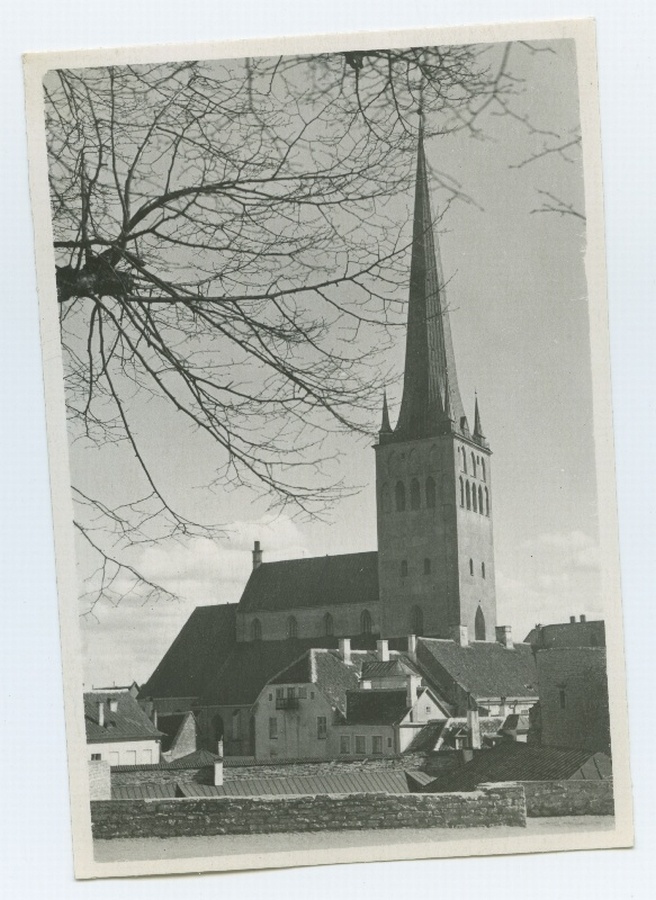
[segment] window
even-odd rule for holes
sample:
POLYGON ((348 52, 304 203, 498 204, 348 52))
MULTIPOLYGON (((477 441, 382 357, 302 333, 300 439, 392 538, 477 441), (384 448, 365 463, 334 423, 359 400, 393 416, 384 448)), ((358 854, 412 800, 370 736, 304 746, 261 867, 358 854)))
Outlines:
POLYGON ((276 699, 279 700, 284 699, 284 688, 280 687, 281 688, 276 688, 276 699))
POLYGON ((372 738, 372 755, 383 755, 383 740, 382 736, 374 735, 372 738))
POLYGON ((365 755, 366 751, 366 741, 365 736, 359 735, 355 735, 355 755, 365 755))
POLYGON ((431 560, 430 558, 426 558, 425 557, 423 566, 424 574, 425 575, 430 575, 431 573, 431 560))
POLYGON ((323 632, 325 636, 334 636, 334 621, 332 615, 327 612, 323 619, 323 632))
POLYGON ((485 483, 486 479, 486 473, 485 460, 481 458, 481 469, 482 479, 485 483))
POLYGON ((476 458, 473 452, 471 453, 472 473, 475 478, 476 476, 477 471, 476 464, 476 458))
POLYGON ((312 691, 310 693, 310 698, 312 701, 315 697, 315 693, 316 692, 312 691))
POLYGON ((109 751, 109 761, 110 767, 114 767, 119 765, 119 755, 118 751, 109 751))
POLYGON ((327 718, 324 716, 318 716, 317 719, 317 739, 321 740, 325 740, 327 737, 327 718))
POLYGON ((301 699, 307 699, 307 688, 305 687, 299 687, 298 692, 298 698, 301 699))
POLYGON ((287 637, 290 639, 296 639, 298 636, 298 624, 296 619, 294 616, 290 616, 287 621, 287 637))
POLYGON ((460 506, 464 508, 464 482, 462 477, 461 475, 459 479, 460 491, 460 506))
POLYGON ((367 635, 372 634, 372 619, 370 614, 368 610, 364 610, 361 615, 360 624, 361 622, 361 633, 367 635))
POLYGON ((392 747, 392 739, 393 738, 389 737, 387 739, 387 747, 390 748, 392 747))
POLYGON ((273 694, 269 692, 268 699, 270 702, 273 701, 273 694))
POLYGON ((269 717, 269 740, 278 740, 278 722, 277 717, 269 717))
POLYGON ((381 499, 382 513, 387 514, 391 512, 391 500, 389 487, 387 484, 383 484, 381 491, 381 499))
POLYGON ((254 618, 251 623, 251 641, 257 641, 261 640, 262 636, 262 629, 260 619, 254 618))
POLYGON ((463 446, 460 448, 462 455, 462 468, 466 475, 467 472, 467 463, 466 452, 463 446))
POLYGON ((100 753, 92 753, 91 756, 91 760, 96 761, 102 760, 102 754, 100 753))
POLYGON ((422 609, 418 606, 414 606, 411 612, 410 623, 411 634, 419 635, 420 636, 423 634, 424 626, 422 609))
POLYGON ((561 710, 566 708, 566 692, 564 688, 559 688, 559 702, 561 710))
POLYGON ((436 487, 435 482, 433 478, 429 476, 426 481, 426 508, 435 508, 436 504, 436 487))
POLYGON ((489 496, 487 486, 485 489, 485 515, 489 517, 489 496))
POLYGON ((480 606, 478 606, 475 618, 475 640, 480 641, 486 641, 486 627, 484 615, 480 606))
POLYGON ((466 483, 466 505, 467 509, 471 509, 471 495, 470 484, 468 480, 466 483))
POLYGON ((481 515, 484 513, 483 500, 483 492, 481 486, 479 486, 478 489, 478 503, 479 511, 481 515))
POLYGON ((126 754, 125 765, 136 765, 136 750, 127 750, 126 754))
POLYGON ((241 736, 241 716, 239 710, 234 710, 232 716, 232 740, 239 740, 241 736))
POLYGON ((418 510, 420 507, 420 488, 418 480, 414 477, 411 482, 410 489, 410 506, 412 510, 418 510))
POLYGON ((473 559, 470 558, 469 563, 469 567, 470 575, 472 575, 473 577, 474 571, 473 559))
POLYGON ((349 735, 340 735, 340 755, 350 755, 351 749, 350 751, 351 744, 349 735))
POLYGON ((476 487, 473 483, 472 488, 472 505, 473 511, 477 511, 478 509, 477 498, 477 492, 476 487))
POLYGON ((482 578, 485 579, 486 577, 485 562, 481 562, 481 570, 482 578))
POLYGON ((397 512, 405 511, 406 505, 405 492, 405 488, 403 482, 397 482, 395 489, 395 503, 397 512))
POLYGON ((407 577, 408 573, 408 564, 407 560, 402 560, 401 563, 401 576, 403 577, 407 577))
POLYGON ((294 687, 288 687, 287 690, 287 698, 290 699, 296 699, 296 688, 294 687))

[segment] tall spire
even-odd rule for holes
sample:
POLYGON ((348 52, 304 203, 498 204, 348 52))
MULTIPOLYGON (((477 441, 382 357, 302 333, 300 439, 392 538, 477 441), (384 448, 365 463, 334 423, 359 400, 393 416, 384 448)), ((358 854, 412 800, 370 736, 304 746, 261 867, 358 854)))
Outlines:
POLYGON ((390 423, 388 407, 387 400, 386 391, 384 391, 383 397, 382 420, 380 431, 381 434, 392 434, 392 431, 390 423))
POLYGON ((477 394, 475 394, 475 410, 474 433, 474 438, 484 438, 484 434, 482 430, 481 423, 478 400, 477 394))
POLYGON ((407 329, 404 386, 398 422, 394 433, 397 438, 405 440, 434 435, 460 427, 465 415, 459 391, 440 261, 434 238, 423 139, 423 122, 420 121, 418 147, 407 329))

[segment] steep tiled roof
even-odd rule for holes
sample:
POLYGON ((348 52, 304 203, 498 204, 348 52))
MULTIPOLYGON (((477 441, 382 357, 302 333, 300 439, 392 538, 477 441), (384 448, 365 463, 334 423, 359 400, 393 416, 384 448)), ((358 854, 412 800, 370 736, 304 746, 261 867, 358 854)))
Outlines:
POLYGON ((430 722, 423 726, 419 732, 415 734, 405 753, 425 752, 433 751, 448 721, 445 720, 430 722))
POLYGON ((348 691, 347 696, 346 725, 390 725, 398 723, 408 711, 406 690, 385 689, 387 690, 366 690, 348 691))
POLYGON ((277 611, 308 607, 320 607, 355 603, 373 606, 379 600, 377 555, 375 551, 369 552, 264 563, 252 572, 242 595, 239 605, 240 612, 277 611))
POLYGON ((495 749, 479 751, 469 763, 439 776, 423 789, 430 792, 471 791, 484 782, 568 780, 572 778, 590 778, 597 779, 610 776, 609 757, 604 754, 595 754, 582 750, 566 750, 509 742, 498 745, 495 749))
POLYGON ((362 678, 366 679, 375 678, 383 678, 413 674, 415 671, 403 657, 398 656, 387 661, 374 660, 365 663, 362 668, 362 678))
POLYGON ((357 690, 359 682, 358 676, 353 666, 346 666, 337 653, 330 650, 313 648, 308 650, 298 659, 271 679, 270 684, 314 684, 334 706, 344 713, 346 708, 346 694, 348 690, 357 690))
POLYGON ((513 649, 507 649, 499 643, 476 641, 464 647, 452 640, 420 638, 417 643, 417 654, 420 667, 444 690, 446 680, 452 680, 477 699, 496 697, 537 697, 537 674, 534 658, 530 645, 516 642, 513 649))
POLYGON ((151 676, 141 689, 140 694, 141 698, 154 697, 197 697, 202 691, 211 673, 219 668, 235 645, 235 618, 236 604, 224 604, 196 608, 151 676))
POLYGON ((129 691, 111 690, 84 693, 85 726, 87 743, 98 743, 162 738, 162 734, 154 725, 129 691), (104 705, 104 726, 99 724, 99 703, 104 705), (117 702, 117 712, 111 712, 109 705, 110 700, 117 702))

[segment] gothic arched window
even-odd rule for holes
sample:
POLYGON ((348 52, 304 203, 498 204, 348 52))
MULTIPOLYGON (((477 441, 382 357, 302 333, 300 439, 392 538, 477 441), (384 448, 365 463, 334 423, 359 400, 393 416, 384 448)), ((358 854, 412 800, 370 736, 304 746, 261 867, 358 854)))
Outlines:
POLYGON ((459 480, 460 488, 460 506, 464 508, 464 482, 462 477, 461 475, 459 480))
POLYGON ((372 632, 372 619, 369 611, 365 609, 362 613, 360 619, 361 633, 369 636, 372 632))
POLYGON ((325 636, 334 636, 334 621, 332 615, 327 612, 323 619, 323 632, 325 636))
POLYGON ((473 559, 470 558, 469 563, 469 569, 470 575, 473 575, 474 573, 474 568, 473 559))
POLYGON ((395 503, 397 512, 405 511, 406 505, 405 488, 404 483, 400 481, 396 483, 395 492, 395 503))
POLYGON ((412 510, 416 510, 420 508, 420 488, 419 481, 415 478, 413 478, 410 485, 410 507, 412 510))
POLYGON ((476 458, 473 452, 471 453, 472 473, 475 478, 476 476, 476 471, 477 473, 476 464, 476 458))
POLYGON ((481 570, 482 578, 484 579, 487 577, 486 576, 485 561, 481 562, 481 570))
POLYGON ((483 496, 483 492, 481 486, 479 486, 478 489, 478 498, 479 512, 484 515, 483 496))
POLYGON ((466 481, 466 505, 467 509, 471 509, 471 492, 470 485, 469 481, 466 481))
POLYGON ((389 487, 386 483, 382 485, 381 494, 381 502, 382 512, 386 514, 390 513, 391 509, 391 500, 389 487))
POLYGON ((290 616, 287 620, 287 637, 290 639, 296 639, 298 636, 298 624, 296 619, 294 616, 290 616))
POLYGON ((254 618, 251 623, 251 640, 256 641, 261 640, 262 636, 262 629, 260 619, 254 618))
POLYGON ((481 465, 482 479, 485 483, 486 479, 486 473, 485 460, 483 457, 481 460, 481 465))
POLYGON ((430 475, 426 481, 426 508, 435 508, 436 504, 436 487, 434 479, 430 475))
POLYGON ((412 634, 420 636, 423 635, 424 627, 424 622, 422 609, 418 606, 414 606, 411 611, 410 622, 410 629, 412 634))
POLYGON ((489 516, 489 496, 487 486, 485 489, 485 512, 486 516, 489 516))
POLYGON ((486 628, 484 615, 480 606, 479 605, 475 617, 475 640, 486 641, 486 628))
POLYGON ((476 485, 472 483, 472 505, 473 511, 477 511, 478 507, 477 500, 477 492, 476 485))

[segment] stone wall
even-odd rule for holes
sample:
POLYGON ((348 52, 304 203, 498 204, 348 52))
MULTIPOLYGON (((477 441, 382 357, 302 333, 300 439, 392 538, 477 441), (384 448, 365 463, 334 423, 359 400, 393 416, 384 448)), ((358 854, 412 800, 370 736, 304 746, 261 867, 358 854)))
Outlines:
POLYGON ((614 815, 613 786, 612 780, 594 780, 573 779, 561 782, 550 781, 544 782, 522 782, 526 797, 527 817, 537 817, 591 815, 614 815))
POLYGON ((263 798, 249 797, 155 800, 97 801, 90 804, 94 839, 162 837, 285 832, 308 832, 330 830, 439 827, 459 828, 504 825, 523 827, 526 823, 526 808, 523 788, 515 784, 485 786, 476 792, 444 794, 351 794, 263 798))

